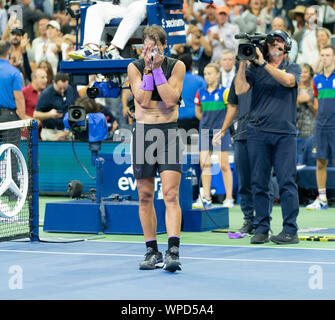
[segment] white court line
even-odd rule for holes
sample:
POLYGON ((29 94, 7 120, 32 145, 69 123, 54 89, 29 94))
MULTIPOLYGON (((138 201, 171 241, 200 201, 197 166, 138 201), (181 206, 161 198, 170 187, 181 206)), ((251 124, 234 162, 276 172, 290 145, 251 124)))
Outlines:
MULTIPOLYGON (((238 248, 246 248, 251 249, 249 248, 255 249, 253 248, 262 249, 272 249, 303 250, 307 250, 328 251, 335 251, 335 248, 316 248, 300 247, 296 247, 292 246, 288 247, 284 245, 275 245, 269 246, 263 245, 265 246, 255 245, 234 245, 214 244, 210 244, 186 243, 182 243, 181 246, 202 246, 217 247, 238 248)), ((109 240, 89 239, 87 240, 92 242, 113 243, 127 243, 132 244, 134 243, 143 245, 144 241, 135 241, 109 240)), ((168 242, 166 241, 159 241, 159 244, 168 244, 168 242)))
MULTIPOLYGON (((217 261, 240 262, 248 262, 271 263, 280 263, 303 264, 310 264, 335 265, 335 262, 318 261, 290 260, 284 260, 262 259, 254 259, 232 258, 222 258, 190 257, 184 256, 179 259, 184 260, 192 260, 213 261, 217 261)), ((123 254, 101 253, 95 253, 73 252, 62 252, 40 251, 22 250, 18 250, 0 249, 0 252, 15 253, 30 253, 39 254, 62 255, 69 255, 92 256, 99 256, 122 257, 143 257, 143 255, 133 254, 123 254)))

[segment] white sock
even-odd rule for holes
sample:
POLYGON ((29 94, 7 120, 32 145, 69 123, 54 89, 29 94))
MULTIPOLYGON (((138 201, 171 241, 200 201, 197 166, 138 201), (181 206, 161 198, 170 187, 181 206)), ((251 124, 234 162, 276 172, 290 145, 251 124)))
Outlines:
POLYGON ((326 188, 321 188, 323 189, 318 189, 319 197, 319 198, 321 201, 325 201, 326 203, 327 199, 326 192, 326 188))

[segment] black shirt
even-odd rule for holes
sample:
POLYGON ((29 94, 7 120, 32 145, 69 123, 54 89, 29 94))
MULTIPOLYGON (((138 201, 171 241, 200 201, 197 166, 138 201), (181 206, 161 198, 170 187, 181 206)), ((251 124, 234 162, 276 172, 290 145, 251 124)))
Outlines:
POLYGON ((250 89, 244 94, 237 96, 235 90, 235 80, 236 76, 235 76, 231 84, 228 97, 228 103, 231 104, 238 105, 237 124, 237 129, 236 131, 234 140, 246 140, 247 138, 246 130, 247 128, 247 122, 249 117, 250 107, 251 101, 252 89, 250 89))
POLYGON ((296 79, 296 83, 295 87, 285 87, 272 77, 268 71, 261 67, 252 64, 247 68, 246 75, 247 80, 252 89, 250 112, 248 126, 255 127, 263 131, 278 133, 296 134, 296 113, 297 87, 300 81, 301 67, 297 64, 287 62, 285 59, 281 64, 278 69, 294 75, 296 79))
MULTIPOLYGON (((170 78, 173 69, 178 60, 173 58, 167 57, 165 57, 161 67, 165 76, 167 80, 170 78)), ((144 59, 140 59, 133 62, 132 62, 143 76, 143 72, 145 65, 144 59)), ((152 100, 157 101, 162 101, 161 97, 159 95, 156 85, 154 85, 154 89, 152 93, 152 100)))
POLYGON ((62 118, 51 119, 47 119, 43 120, 43 128, 55 129, 62 130, 64 129, 63 118, 65 114, 68 110, 68 107, 74 104, 76 99, 79 97, 77 91, 69 85, 63 96, 62 96, 56 92, 52 84, 44 90, 40 95, 35 109, 37 111, 43 112, 47 112, 55 108, 58 112, 63 114, 62 118))

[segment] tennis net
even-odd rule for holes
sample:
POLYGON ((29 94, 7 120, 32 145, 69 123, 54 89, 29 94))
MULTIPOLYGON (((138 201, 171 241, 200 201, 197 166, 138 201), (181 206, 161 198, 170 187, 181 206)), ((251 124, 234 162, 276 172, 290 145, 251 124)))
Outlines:
POLYGON ((23 238, 29 238, 33 241, 38 241, 38 226, 39 222, 38 199, 38 128, 36 120, 20 120, 0 123, 0 241, 6 241, 23 238))

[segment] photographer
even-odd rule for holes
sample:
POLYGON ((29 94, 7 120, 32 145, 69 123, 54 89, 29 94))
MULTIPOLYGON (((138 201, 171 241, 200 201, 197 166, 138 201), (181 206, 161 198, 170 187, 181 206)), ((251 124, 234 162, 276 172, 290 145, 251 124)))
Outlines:
POLYGON ((63 121, 64 115, 67 111, 69 106, 73 104, 78 97, 77 91, 69 85, 69 76, 66 74, 57 73, 52 84, 43 91, 39 96, 35 110, 33 114, 34 118, 42 121, 41 139, 45 141, 51 141, 70 140, 67 134, 64 133, 64 126, 63 121))
POLYGON ((297 235, 298 227, 296 221, 299 211, 298 189, 295 182, 296 174, 296 111, 297 89, 300 79, 301 69, 299 65, 287 62, 285 55, 289 52, 291 42, 287 32, 280 30, 273 30, 266 38, 263 55, 259 47, 256 47, 256 57, 248 68, 245 60, 241 60, 235 83, 236 95, 242 95, 252 88, 251 106, 247 128, 247 143, 252 175, 252 191, 256 214, 255 219, 255 234, 251 239, 252 244, 261 244, 269 241, 270 220, 269 211, 270 202, 268 184, 273 166, 278 181, 283 220, 283 230, 277 236, 271 236, 270 240, 279 244, 290 244, 299 242, 297 235))

